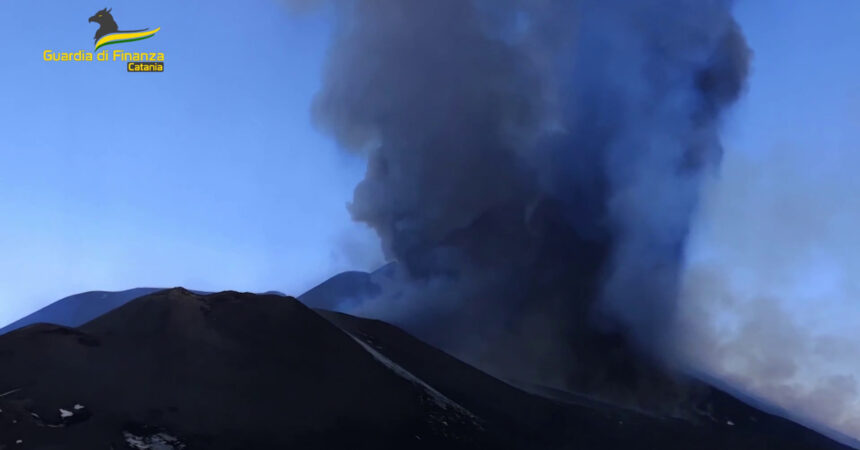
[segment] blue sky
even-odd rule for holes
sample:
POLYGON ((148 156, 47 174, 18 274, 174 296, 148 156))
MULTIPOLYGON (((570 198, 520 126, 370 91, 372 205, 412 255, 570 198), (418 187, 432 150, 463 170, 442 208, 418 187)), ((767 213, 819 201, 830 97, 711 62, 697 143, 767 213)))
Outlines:
POLYGON ((200 289, 281 290, 298 293, 342 269, 371 267, 379 261, 372 233, 351 222, 344 207, 364 169, 364 161, 340 152, 312 126, 307 108, 319 82, 330 23, 325 10, 294 17, 277 1, 247 2, 151 2, 0 2, 0 17, 7 18, 0 34, 4 64, 0 77, 0 217, 0 323, 5 323, 54 299, 83 290, 182 285, 200 289), (41 52, 90 50, 97 26, 86 18, 108 5, 121 29, 163 28, 154 38, 124 46, 125 51, 164 51, 166 72, 159 74, 129 74, 121 62, 43 62, 41 52))
POLYGON ((801 1, 751 0, 737 2, 736 13, 754 52, 748 91, 729 117, 724 132, 725 156, 719 173, 706 188, 688 249, 689 258, 681 307, 687 334, 681 340, 692 360, 721 377, 788 409, 860 439, 860 264, 860 177, 856 174, 860 163, 860 129, 856 126, 860 110, 860 2, 849 0, 801 1))
MULTIPOLYGON (((351 223, 345 206, 364 171, 364 161, 339 150, 310 123, 309 104, 319 84, 332 18, 326 9, 292 16, 279 0, 234 2, 166 1, 100 3, 8 0, 0 3, 0 55, 0 273, 0 327, 63 296, 87 290, 117 290, 140 286, 184 286, 197 289, 278 290, 297 294, 340 270, 373 268, 381 262, 376 239, 365 227, 351 223), (122 63, 63 63, 42 61, 42 51, 90 50, 96 26, 86 18, 108 5, 121 28, 162 27, 154 38, 124 46, 126 50, 165 52, 164 74, 127 74, 122 63)), ((738 0, 735 11, 754 52, 749 90, 725 122, 725 164, 706 190, 690 247, 685 308, 701 348, 712 348, 699 362, 770 398, 781 395, 757 377, 754 351, 786 353, 765 338, 740 334, 743 323, 753 323, 770 337, 785 327, 807 336, 832 339, 828 345, 858 356, 860 243, 855 224, 860 223, 860 189, 857 118, 860 113, 860 2, 853 0, 738 0), (785 314, 788 325, 759 320, 750 305, 773 305, 785 314), (696 310, 723 308, 704 323, 696 310), (701 289, 702 273, 721 287, 701 289), (744 338, 740 350, 731 346, 738 335, 744 338), (732 300, 711 298, 717 292, 732 300)), ((828 376, 860 373, 860 367, 821 361, 823 352, 792 352, 795 365, 808 368, 779 381, 795 386, 797 395, 775 399, 781 403, 811 405, 827 396, 816 390, 828 376)), ((841 411, 812 411, 821 420, 860 435, 860 419, 846 416, 844 410, 860 407, 856 396, 842 395, 848 402, 841 411)))

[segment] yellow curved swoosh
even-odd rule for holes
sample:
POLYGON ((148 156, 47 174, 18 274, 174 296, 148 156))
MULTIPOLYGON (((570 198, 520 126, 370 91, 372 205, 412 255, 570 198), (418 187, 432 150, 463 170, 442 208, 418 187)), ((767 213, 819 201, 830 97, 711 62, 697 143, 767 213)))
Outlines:
POLYGON ((96 42, 95 50, 97 50, 101 47, 107 45, 140 40, 149 38, 156 34, 160 29, 160 27, 153 30, 142 31, 138 32, 121 32, 105 35, 96 42))

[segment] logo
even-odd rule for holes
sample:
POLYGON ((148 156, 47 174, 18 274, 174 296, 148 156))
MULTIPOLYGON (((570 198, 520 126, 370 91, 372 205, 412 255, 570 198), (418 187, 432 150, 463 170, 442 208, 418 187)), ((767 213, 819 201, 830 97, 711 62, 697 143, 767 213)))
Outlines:
POLYGON ((155 35, 161 28, 149 31, 148 28, 136 30, 119 30, 116 22, 111 14, 112 9, 105 8, 99 11, 94 15, 89 18, 88 22, 94 22, 100 25, 94 36, 95 46, 95 50, 106 45, 123 43, 147 39, 155 35))
POLYGON ((43 51, 43 59, 48 62, 55 61, 83 61, 88 62, 121 61, 126 63, 127 72, 164 72, 164 52, 127 52, 120 49, 116 49, 110 52, 100 49, 109 45, 124 44, 151 38, 159 32, 160 28, 151 29, 147 28, 132 30, 120 30, 112 14, 112 8, 105 8, 98 11, 88 19, 88 22, 100 25, 94 36, 94 48, 92 52, 84 50, 69 52, 47 50, 43 51))

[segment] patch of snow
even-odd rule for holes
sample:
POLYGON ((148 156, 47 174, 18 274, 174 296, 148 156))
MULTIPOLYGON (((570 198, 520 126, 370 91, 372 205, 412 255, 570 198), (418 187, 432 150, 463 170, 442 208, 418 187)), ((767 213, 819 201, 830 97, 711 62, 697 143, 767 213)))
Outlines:
POLYGON ((22 390, 21 388, 17 388, 19 389, 14 389, 1 394, 0 393, 0 398, 8 396, 16 393, 22 390))
POLYGON ((468 410, 447 397, 443 394, 393 361, 388 358, 366 343, 351 335, 350 336, 379 362, 403 378, 423 388, 431 397, 438 406, 444 409, 450 408, 473 419, 477 419, 475 415, 468 410))
POLYGON ((181 442, 178 438, 162 432, 146 436, 139 436, 124 430, 123 434, 126 442, 132 449, 141 450, 181 450, 186 448, 185 444, 181 442))
POLYGON ((729 420, 727 420, 726 424, 729 426, 733 426, 736 424, 733 421, 729 420))
POLYGON ((127 444, 134 449, 145 449, 149 448, 145 441, 143 437, 134 435, 128 432, 123 432, 127 444))
POLYGON ((81 410, 85 408, 83 405, 79 404, 75 404, 73 407, 74 410, 81 410))
POLYGON ((59 410, 60 416, 62 419, 74 416, 74 413, 70 411, 60 408, 59 410))

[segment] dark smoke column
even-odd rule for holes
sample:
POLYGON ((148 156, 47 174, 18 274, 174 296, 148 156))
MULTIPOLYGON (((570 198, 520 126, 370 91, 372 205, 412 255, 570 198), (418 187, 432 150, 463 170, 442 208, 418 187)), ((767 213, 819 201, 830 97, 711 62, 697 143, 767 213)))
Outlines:
POLYGON ((726 1, 694 0, 511 1, 423 0, 382 1, 360 0, 339 4, 339 23, 322 88, 314 104, 315 118, 342 146, 368 156, 368 174, 356 188, 350 210, 355 220, 367 223, 378 232, 388 257, 398 262, 395 289, 363 306, 362 312, 396 321, 422 337, 497 373, 586 389, 625 390, 635 387, 642 359, 653 360, 672 325, 679 267, 690 218, 696 205, 701 177, 716 166, 721 152, 717 129, 722 111, 739 96, 747 70, 747 48, 726 1))

